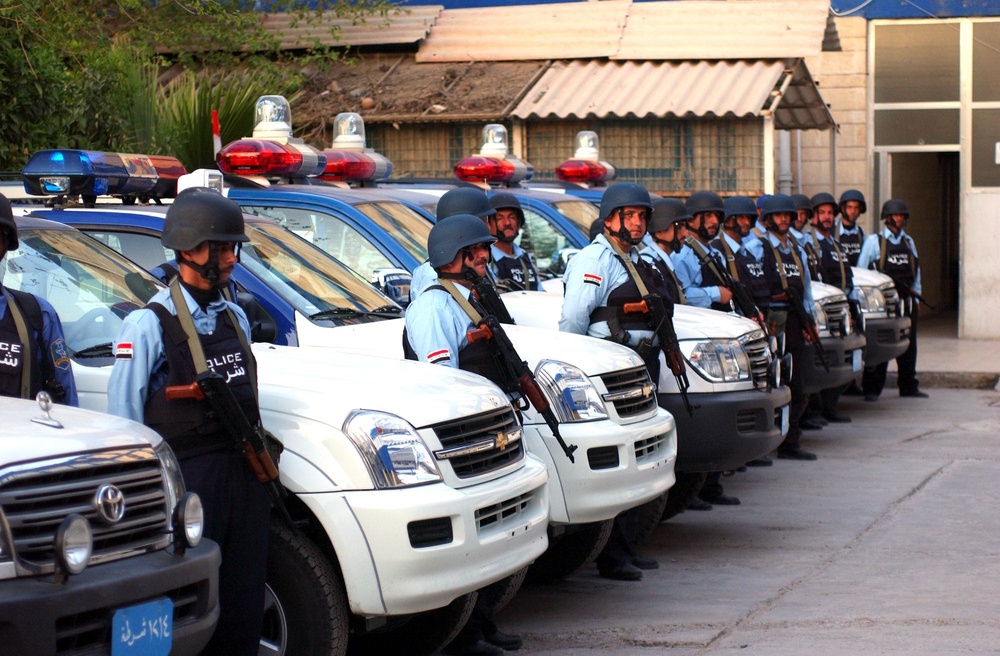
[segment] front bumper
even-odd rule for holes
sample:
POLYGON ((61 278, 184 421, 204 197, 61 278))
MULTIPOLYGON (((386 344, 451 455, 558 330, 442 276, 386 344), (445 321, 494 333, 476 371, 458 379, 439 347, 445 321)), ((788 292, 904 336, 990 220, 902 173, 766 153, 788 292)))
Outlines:
POLYGON ((707 472, 732 470, 775 449, 783 441, 782 424, 787 425, 787 410, 791 396, 788 386, 782 386, 769 391, 749 390, 688 395, 694 409, 693 417, 688 414, 680 394, 674 393, 657 394, 660 407, 668 409, 675 418, 678 434, 678 450, 676 470, 682 472, 707 472))
POLYGON ((8 654, 49 656, 60 653, 111 653, 113 616, 117 610, 168 596, 174 603, 174 612, 170 654, 192 656, 201 652, 213 634, 218 618, 218 570, 221 560, 218 546, 210 540, 203 540, 196 548, 188 549, 184 556, 176 556, 168 549, 92 566, 62 584, 56 584, 51 576, 5 580, 0 583, 0 652, 8 654))
POLYGON ((527 566, 546 550, 549 503, 546 467, 539 459, 527 455, 523 467, 500 478, 458 489, 437 483, 392 490, 371 490, 297 495, 321 521, 334 546, 345 584, 352 613, 368 617, 411 614, 443 607, 460 596, 483 587, 527 566), (424 546, 416 540, 426 536, 425 526, 430 525, 445 530, 441 543, 424 546))
POLYGON ((821 356, 813 345, 807 344, 805 348, 805 355, 802 362, 796 362, 795 366, 804 369, 804 371, 793 371, 793 375, 803 375, 804 392, 808 394, 847 384, 860 374, 864 365, 863 352, 866 342, 865 337, 859 333, 840 338, 823 337, 821 341, 823 349, 821 356), (823 367, 821 357, 825 357, 829 367, 829 373, 823 367))
POLYGON ((911 323, 910 317, 898 317, 896 318, 876 318, 865 321, 865 330, 866 344, 864 358, 864 366, 873 366, 890 361, 903 354, 908 349, 911 323))
POLYGON ((675 483, 674 466, 677 455, 677 432, 673 417, 661 408, 656 408, 655 414, 647 419, 623 425, 610 420, 559 424, 560 433, 566 443, 579 447, 574 454, 575 463, 571 463, 545 424, 525 424, 525 435, 529 452, 541 458, 550 472, 550 521, 556 524, 578 524, 602 521, 613 518, 623 511, 642 504, 664 494, 675 483))

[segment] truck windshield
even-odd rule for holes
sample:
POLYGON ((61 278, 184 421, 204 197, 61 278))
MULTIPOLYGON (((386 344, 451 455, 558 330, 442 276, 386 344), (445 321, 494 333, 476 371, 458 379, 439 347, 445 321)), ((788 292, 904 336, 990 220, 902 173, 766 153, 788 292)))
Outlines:
POLYGON ((123 318, 132 311, 142 307, 161 287, 160 283, 129 261, 94 240, 75 230, 23 228, 19 230, 19 248, 7 253, 1 277, 5 287, 34 294, 49 301, 54 307, 63 325, 66 341, 72 357, 110 356, 112 343, 117 337, 123 318))
POLYGON ((597 207, 589 202, 581 200, 569 200, 565 201, 559 201, 552 203, 553 207, 561 214, 571 221, 580 231, 584 235, 589 234, 590 227, 593 222, 599 218, 599 211, 597 207))
POLYGON ((395 239, 403 248, 420 263, 427 259, 427 240, 431 227, 430 222, 413 210, 401 203, 393 201, 362 202, 354 206, 395 239))
POLYGON ((306 317, 351 312, 385 312, 391 315, 401 311, 390 299, 379 292, 367 281, 311 243, 274 223, 256 221, 247 223, 246 232, 251 241, 242 249, 241 264, 264 282, 306 317))

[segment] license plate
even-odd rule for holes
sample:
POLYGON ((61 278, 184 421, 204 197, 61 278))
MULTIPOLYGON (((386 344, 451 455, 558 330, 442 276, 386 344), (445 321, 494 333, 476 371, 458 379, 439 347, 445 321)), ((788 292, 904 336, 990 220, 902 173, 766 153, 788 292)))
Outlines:
POLYGON ((856 373, 861 371, 862 367, 862 349, 858 349, 852 352, 852 371, 856 373))
POLYGON ((781 407, 781 434, 783 437, 787 435, 789 428, 789 406, 788 405, 781 407))
POLYGON ((167 656, 171 650, 173 606, 172 599, 162 599, 121 609, 114 613, 112 629, 112 656, 167 656))

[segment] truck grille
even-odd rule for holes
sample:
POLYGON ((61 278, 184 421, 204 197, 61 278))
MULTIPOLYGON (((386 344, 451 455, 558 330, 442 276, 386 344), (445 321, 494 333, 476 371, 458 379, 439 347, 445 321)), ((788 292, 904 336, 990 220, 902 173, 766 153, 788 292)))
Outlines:
POLYGON ((534 490, 496 504, 491 505, 475 510, 475 517, 478 531, 488 527, 505 523, 518 523, 525 510, 534 498, 534 490))
POLYGON ((831 336, 836 337, 842 337, 851 334, 851 319, 849 305, 845 299, 822 304, 827 317, 827 329, 831 336))
POLYGON ((608 392, 603 397, 605 401, 613 405, 619 417, 625 419, 645 414, 656 409, 657 403, 655 390, 646 367, 642 366, 631 369, 622 370, 602 375, 601 378, 608 392))
POLYGON ((470 453, 444 458, 439 455, 439 459, 449 462, 459 478, 469 478, 499 470, 524 457, 523 438, 508 442, 497 436, 520 435, 520 424, 509 405, 482 413, 431 426, 445 451, 470 447, 470 453))
POLYGON ((110 561, 150 550, 163 548, 170 542, 166 493, 159 460, 151 448, 106 451, 79 456, 8 468, 0 472, 0 506, 14 541, 14 551, 19 564, 41 574, 54 571, 54 536, 61 522, 70 514, 81 514, 91 523, 94 545, 91 563, 110 561), (125 511, 119 522, 111 524, 100 518, 95 500, 98 490, 108 484, 115 486, 123 495, 125 511))
POLYGON ((886 308, 886 313, 889 318, 901 317, 900 298, 898 292, 894 285, 888 285, 880 288, 884 296, 886 308))
POLYGON ((660 451, 666 441, 668 434, 663 434, 635 441, 635 454, 637 463, 641 464, 645 461, 658 459, 660 451))
POLYGON ((756 331, 745 336, 740 340, 747 354, 750 364, 753 383, 755 388, 766 388, 768 384, 769 369, 772 361, 772 354, 765 336, 762 331, 756 331))

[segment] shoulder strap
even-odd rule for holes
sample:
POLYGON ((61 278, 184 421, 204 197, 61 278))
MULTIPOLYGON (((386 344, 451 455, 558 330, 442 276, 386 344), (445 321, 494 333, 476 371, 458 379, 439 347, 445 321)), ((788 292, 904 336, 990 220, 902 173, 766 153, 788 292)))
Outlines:
POLYGON ((25 315, 33 329, 38 332, 42 332, 44 325, 44 320, 40 305, 37 298, 32 294, 18 290, 7 289, 14 298, 25 315))
MULTIPOLYGON (((35 298, 31 295, 18 291, 1 288, 7 297, 7 304, 16 329, 24 349, 21 370, 20 398, 30 399, 31 384, 31 369, 34 365, 35 359, 32 346, 34 341, 29 334, 24 314, 28 314, 21 303, 25 296, 29 296, 34 303, 34 308, 40 313, 40 308, 35 298)), ((35 330, 36 334, 40 334, 40 328, 35 330)), ((49 359, 42 355, 43 362, 49 359)))
POLYGON ((168 263, 162 263, 159 267, 164 273, 165 278, 164 282, 169 283, 175 278, 179 275, 178 269, 168 263))
POLYGON ((456 284, 449 280, 439 279, 439 285, 432 286, 446 290, 451 295, 462 308, 473 323, 477 326, 481 323, 483 319, 479 312, 476 310, 465 296, 457 290, 456 284))
POLYGON ((887 254, 887 241, 881 233, 878 234, 878 236, 880 253, 878 271, 884 271, 887 254))

